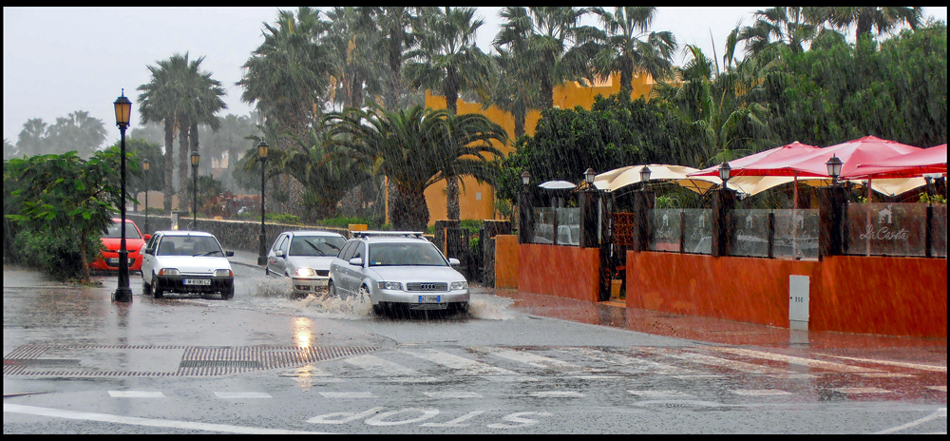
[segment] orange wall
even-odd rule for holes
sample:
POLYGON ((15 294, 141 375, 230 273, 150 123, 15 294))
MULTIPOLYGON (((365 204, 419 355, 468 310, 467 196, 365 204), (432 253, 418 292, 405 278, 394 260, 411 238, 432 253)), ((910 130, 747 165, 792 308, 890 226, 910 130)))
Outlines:
POLYGON ((495 288, 517 288, 520 269, 520 252, 518 242, 518 237, 515 235, 495 235, 495 288))
POLYGON ((946 338, 947 263, 945 259, 839 256, 826 257, 821 261, 790 261, 782 260, 648 252, 627 252, 627 307, 719 318, 788 328, 789 275, 809 275, 809 330, 946 338))
POLYGON ((599 301, 599 273, 600 265, 598 248, 581 248, 577 247, 536 244, 520 244, 520 266, 518 276, 518 290, 524 292, 550 295, 594 302, 599 301))

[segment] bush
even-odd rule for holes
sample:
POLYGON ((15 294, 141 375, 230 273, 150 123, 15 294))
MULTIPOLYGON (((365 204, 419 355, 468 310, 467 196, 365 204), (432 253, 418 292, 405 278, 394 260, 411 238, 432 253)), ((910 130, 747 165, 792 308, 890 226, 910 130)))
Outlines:
POLYGON ((265 214, 266 219, 272 222, 277 223, 300 225, 301 223, 296 215, 286 214, 265 214))
MULTIPOLYGON (((63 229, 46 228, 38 231, 27 229, 20 230, 13 241, 19 260, 25 264, 39 269, 59 281, 67 281, 82 280, 84 272, 80 251, 80 240, 82 236, 79 231, 70 231, 71 234, 62 234, 63 229)), ((93 260, 98 256, 102 246, 99 237, 87 238, 87 263, 93 260)), ((76 230, 71 227, 66 227, 65 230, 76 230)))

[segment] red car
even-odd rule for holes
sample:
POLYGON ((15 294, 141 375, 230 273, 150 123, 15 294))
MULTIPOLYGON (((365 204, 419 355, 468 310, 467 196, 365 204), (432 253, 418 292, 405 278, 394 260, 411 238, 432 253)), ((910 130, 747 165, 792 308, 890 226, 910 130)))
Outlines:
MULTIPOLYGON (((101 241, 106 249, 101 256, 89 264, 90 269, 97 270, 105 270, 118 271, 118 251, 121 245, 121 231, 118 229, 122 219, 117 218, 113 218, 113 224, 108 227, 107 233, 101 236, 101 241)), ((131 220, 126 219, 126 248, 128 252, 129 271, 141 271, 142 258, 139 254, 139 251, 147 240, 152 236, 147 234, 143 236, 136 224, 131 220)))

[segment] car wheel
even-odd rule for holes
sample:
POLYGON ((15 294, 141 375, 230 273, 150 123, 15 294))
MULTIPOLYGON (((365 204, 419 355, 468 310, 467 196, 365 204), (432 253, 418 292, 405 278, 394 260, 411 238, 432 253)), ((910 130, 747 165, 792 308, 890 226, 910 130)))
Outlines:
POLYGON ((384 308, 382 303, 377 303, 379 304, 372 305, 372 309, 375 314, 380 316, 384 315, 385 312, 385 308, 384 308))
POLYGON ((265 266, 265 276, 269 276, 271 274, 268 267, 265 266))
POLYGON ((151 289, 152 289, 153 297, 157 299, 159 299, 163 298, 164 290, 159 287, 159 284, 153 273, 152 279, 154 283, 151 289))
POLYGON ((457 310, 459 313, 464 314, 468 313, 470 309, 470 304, 469 302, 465 302, 458 306, 457 310))
POLYGON ((361 302, 366 301, 371 301, 369 291, 366 285, 361 285, 359 292, 359 299, 361 302))
POLYGON ((151 285, 143 280, 143 295, 147 296, 151 296, 152 295, 151 290, 151 285))
POLYGON ((234 286, 232 285, 223 290, 222 293, 222 299, 227 300, 229 300, 233 298, 234 294, 234 286))
POLYGON ((328 294, 328 297, 333 298, 338 298, 339 296, 336 289, 335 285, 331 282, 328 282, 328 286, 327 290, 328 294))

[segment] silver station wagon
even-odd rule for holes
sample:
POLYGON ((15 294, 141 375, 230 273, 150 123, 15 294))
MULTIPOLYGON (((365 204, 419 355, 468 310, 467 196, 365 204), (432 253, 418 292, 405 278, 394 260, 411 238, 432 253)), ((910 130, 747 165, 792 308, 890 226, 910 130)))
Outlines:
POLYGON ((466 278, 451 266, 460 264, 458 258, 447 259, 436 246, 422 236, 420 232, 362 231, 354 231, 337 257, 330 263, 330 279, 328 288, 331 296, 347 297, 352 295, 368 298, 377 314, 385 313, 397 306, 406 307, 411 310, 454 310, 467 313, 469 306, 470 294, 466 278))

